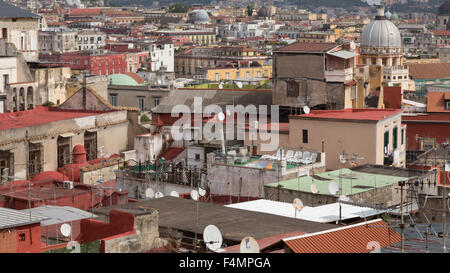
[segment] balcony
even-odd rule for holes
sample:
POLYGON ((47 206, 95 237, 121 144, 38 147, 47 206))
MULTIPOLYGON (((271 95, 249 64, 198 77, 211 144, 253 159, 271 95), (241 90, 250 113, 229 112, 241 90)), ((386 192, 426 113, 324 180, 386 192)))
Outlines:
POLYGON ((346 68, 348 69, 338 70, 329 70, 325 71, 325 78, 327 82, 347 82, 352 80, 353 78, 353 68, 346 68))

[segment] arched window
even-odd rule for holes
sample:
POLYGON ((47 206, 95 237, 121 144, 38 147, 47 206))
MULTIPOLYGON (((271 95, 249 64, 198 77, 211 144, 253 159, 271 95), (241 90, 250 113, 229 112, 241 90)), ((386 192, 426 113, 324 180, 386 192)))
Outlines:
POLYGON ((31 86, 27 88, 27 109, 33 109, 34 105, 33 92, 33 86, 32 88, 31 86))
POLYGON ((22 86, 19 91, 19 111, 21 111, 25 110, 25 90, 22 86))

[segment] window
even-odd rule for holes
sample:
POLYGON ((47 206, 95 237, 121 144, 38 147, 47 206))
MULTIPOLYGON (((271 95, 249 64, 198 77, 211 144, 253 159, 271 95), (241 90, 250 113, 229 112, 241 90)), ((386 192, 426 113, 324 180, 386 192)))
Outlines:
POLYGON ((20 235, 19 233, 19 240, 20 242, 24 242, 26 237, 25 238, 25 233, 21 233, 20 235))
POLYGON ((146 110, 145 109, 145 97, 139 96, 138 95, 137 100, 138 108, 142 111, 146 110))
POLYGON ((200 154, 195 154, 195 161, 200 161, 200 154))
POLYGON ((397 149, 398 143, 398 128, 396 125, 393 129, 393 148, 394 150, 397 149))
POLYGON ((160 98, 154 98, 154 105, 155 107, 159 105, 159 102, 160 98))
POLYGON ((42 144, 40 143, 29 143, 29 176, 33 176, 42 172, 42 144))
POLYGON ((5 75, 3 75, 3 90, 6 90, 7 88, 8 83, 9 85, 9 75, 7 74, 5 75))
POLYGON ((71 159, 70 152, 71 154, 71 146, 70 148, 71 137, 65 137, 59 136, 57 140, 57 152, 58 168, 70 163, 71 159))
POLYGON ((110 94, 109 99, 110 97, 110 104, 113 106, 117 106, 117 94, 110 94))
POLYGON ((219 73, 215 73, 215 81, 219 81, 219 73))
POLYGON ((239 79, 240 77, 240 72, 236 72, 236 79, 239 79))
POLYGON ((308 143, 308 130, 303 129, 302 132, 303 143, 308 143))
POLYGON ((287 97, 298 97, 299 95, 299 83, 295 81, 288 81, 287 84, 287 97))
POLYGON ((423 138, 422 140, 421 138, 420 145, 422 147, 420 147, 422 151, 427 151, 433 149, 435 146, 435 139, 433 138, 423 138))
POLYGON ((249 78, 250 78, 250 72, 246 72, 246 77, 249 78))
POLYGON ((445 110, 450 110, 450 100, 446 100, 448 101, 445 101, 445 110))
POLYGON ((6 40, 7 40, 7 28, 2 28, 2 38, 6 40))
POLYGON ((257 74, 258 77, 261 77, 261 71, 258 71, 257 74))
POLYGON ((401 143, 403 146, 404 142, 404 136, 405 130, 403 129, 401 129, 401 143))
POLYGON ((97 132, 92 132, 86 131, 84 135, 84 147, 87 153, 87 161, 92 160, 97 158, 97 132))
POLYGON ((384 136, 384 151, 386 155, 389 151, 388 152, 389 142, 389 131, 385 131, 384 136))
POLYGON ((228 80, 230 75, 229 72, 226 72, 226 79, 228 80))

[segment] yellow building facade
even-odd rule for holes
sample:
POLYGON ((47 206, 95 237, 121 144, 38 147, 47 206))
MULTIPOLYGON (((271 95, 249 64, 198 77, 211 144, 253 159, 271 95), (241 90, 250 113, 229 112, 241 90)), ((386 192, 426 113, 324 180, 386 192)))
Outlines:
POLYGON ((218 82, 224 80, 234 80, 252 78, 266 78, 268 79, 272 77, 272 66, 264 66, 260 67, 252 67, 230 68, 212 68, 207 70, 206 75, 207 79, 214 82, 218 82))

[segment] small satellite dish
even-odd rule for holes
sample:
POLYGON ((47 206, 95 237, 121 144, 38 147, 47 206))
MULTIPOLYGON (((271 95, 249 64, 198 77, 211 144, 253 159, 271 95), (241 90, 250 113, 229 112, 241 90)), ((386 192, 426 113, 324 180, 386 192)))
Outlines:
POLYGON ((303 112, 306 114, 309 114, 310 112, 310 108, 308 106, 304 106, 303 108, 303 112))
POLYGON ((161 192, 156 192, 155 194, 155 198, 160 198, 164 197, 164 194, 161 192))
POLYGON ((350 200, 347 196, 343 195, 341 195, 338 200, 340 201, 349 202, 350 200))
POLYGON ((172 191, 170 194, 170 196, 179 198, 179 193, 176 191, 172 191))
POLYGON ((191 198, 195 201, 197 201, 199 197, 199 195, 198 191, 194 190, 192 190, 190 194, 191 198))
POLYGON ((223 84, 221 82, 218 87, 220 88, 218 89, 223 89, 223 84))
POLYGON ((259 246, 255 239, 252 237, 247 236, 241 240, 240 249, 240 253, 259 253, 259 246))
POLYGON ((219 112, 221 113, 218 113, 218 118, 221 122, 222 121, 225 119, 225 114, 223 112, 219 112))
POLYGON ((295 208, 297 209, 295 210, 299 210, 299 211, 303 209, 304 206, 303 205, 302 201, 300 199, 296 198, 293 203, 295 208))
POLYGON ((313 194, 316 194, 318 192, 317 185, 315 184, 311 184, 310 189, 313 194))
POLYGON ((241 89, 243 86, 242 82, 238 82, 236 83, 237 87, 241 89))
POLYGON ((339 188, 336 182, 334 182, 334 181, 330 183, 328 187, 328 189, 330 193, 330 194, 334 195, 338 192, 339 188))
POLYGON ((209 226, 206 226, 203 232, 203 240, 205 243, 207 248, 211 250, 211 251, 215 251, 221 247, 222 245, 223 239, 220 231, 216 226, 212 225, 207 225, 209 226))
POLYGON ((155 194, 156 193, 152 190, 154 189, 149 188, 147 190, 146 188, 145 194, 146 198, 154 198, 155 194))
POLYGON ((199 188, 198 192, 200 196, 205 196, 206 192, 206 190, 202 188, 199 188))
POLYGON ((341 154, 339 157, 340 163, 345 164, 347 160, 345 159, 344 155, 341 154))
POLYGON ((71 233, 72 229, 70 225, 66 223, 65 223, 61 225, 60 230, 62 235, 66 237, 69 237, 71 233))
POLYGON ((162 82, 159 78, 157 81, 158 85, 161 85, 162 83, 162 82))

